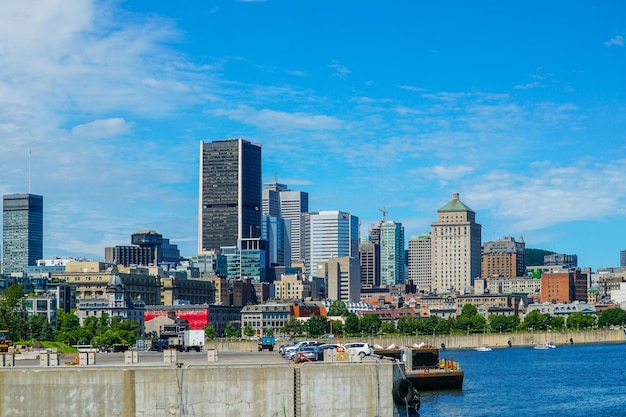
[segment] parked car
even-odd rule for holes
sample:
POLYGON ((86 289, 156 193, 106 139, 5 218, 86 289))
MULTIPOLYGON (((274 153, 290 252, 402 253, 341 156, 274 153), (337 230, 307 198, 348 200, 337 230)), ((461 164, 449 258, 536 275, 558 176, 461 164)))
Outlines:
POLYGON ((319 345, 319 342, 315 341, 301 341, 299 342, 298 342, 293 345, 287 346, 280 352, 282 356, 288 359, 291 357, 293 352, 301 347, 306 346, 314 346, 319 345))
POLYGON ((360 342, 351 342, 353 343, 348 343, 344 345, 349 355, 358 355, 362 358, 371 355, 373 351, 368 343, 360 342))
POLYGON ((307 360, 314 361, 319 361, 323 360, 323 351, 320 346, 305 346, 300 349, 294 352, 290 360, 297 361, 307 360))

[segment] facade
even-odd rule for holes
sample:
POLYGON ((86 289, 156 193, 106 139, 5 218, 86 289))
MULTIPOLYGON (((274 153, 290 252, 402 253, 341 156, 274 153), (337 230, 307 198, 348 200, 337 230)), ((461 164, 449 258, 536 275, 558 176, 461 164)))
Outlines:
POLYGON ((259 305, 246 305, 241 311, 241 325, 242 331, 246 326, 250 326, 254 331, 254 336, 260 337, 264 335, 266 331, 271 329, 274 335, 280 334, 280 329, 287 324, 290 316, 290 304, 268 303, 259 305))
POLYGON ((438 210, 438 221, 431 224, 432 255, 432 291, 441 294, 455 292, 465 293, 471 289, 474 278, 481 276, 481 225, 476 222, 476 215, 473 210, 460 201, 458 193, 453 193, 453 200, 438 210))
POLYGON ((131 240, 132 246, 118 246, 105 248, 105 262, 113 264, 126 266, 137 265, 147 266, 150 265, 158 265, 162 263, 168 263, 176 266, 180 260, 180 253, 176 245, 170 244, 169 239, 164 239, 162 235, 152 230, 146 230, 144 231, 138 231, 131 235, 131 240))
POLYGON ((380 246, 377 244, 370 241, 364 241, 359 246, 359 257, 361 272, 361 284, 362 288, 374 288, 380 286, 380 246))
POLYGON ((626 267, 626 250, 622 250, 621 252, 620 250, 620 267, 626 267))
POLYGON ((522 237, 518 243, 513 237, 505 236, 499 240, 486 242, 483 247, 482 256, 482 278, 493 277, 522 277, 526 275, 525 254, 525 243, 522 237))
POLYGON ((44 316, 54 329, 58 329, 57 316, 57 300, 53 297, 28 297, 24 299, 23 305, 28 317, 35 316, 44 316))
POLYGON ((549 266, 563 266, 567 268, 577 268, 577 255, 557 254, 544 255, 544 265, 549 266))
POLYGON ((332 258, 352 257, 358 259, 359 235, 359 218, 349 213, 336 210, 303 214, 305 268, 308 275, 314 274, 318 263, 327 261, 332 258))
POLYGON ((380 269, 381 285, 390 286, 404 282, 405 272, 405 261, 404 228, 401 223, 390 221, 383 221, 380 226, 380 269))
POLYGON ((283 300, 302 300, 313 297, 313 283, 310 281, 304 280, 301 274, 295 273, 297 274, 288 274, 282 275, 280 279, 274 282, 275 290, 275 298, 283 300))
POLYGON ((265 184, 262 193, 262 216, 281 217, 280 202, 280 192, 288 189, 286 185, 275 182, 265 184))
POLYGON ((578 269, 571 269, 563 272, 545 273, 541 275, 541 302, 560 303, 571 303, 575 301, 587 302, 587 275, 583 273, 578 269))
POLYGON ((409 241, 408 246, 408 275, 410 282, 419 289, 427 290, 431 288, 432 280, 432 259, 431 254, 432 248, 431 233, 427 232, 419 235, 412 236, 409 241))
POLYGON ((281 265, 283 266, 291 264, 291 249, 289 239, 290 230, 291 226, 291 222, 280 217, 276 217, 265 215, 264 214, 262 222, 262 239, 268 241, 269 265, 281 265))
POLYGON ((150 275, 148 268, 129 268, 127 272, 118 272, 118 268, 99 262, 75 262, 67 264, 64 272, 50 274, 51 278, 61 280, 73 285, 76 290, 76 298, 78 302, 88 299, 101 299, 106 297, 107 285, 113 277, 118 276, 123 284, 126 296, 130 299, 140 299, 147 304, 156 305, 160 303, 160 294, 161 286, 159 276, 150 275))
POLYGON ((218 275, 232 279, 247 278, 257 283, 263 282, 267 282, 267 272, 269 264, 269 259, 268 242, 259 238, 254 239, 244 239, 240 242, 242 246, 241 250, 236 247, 225 247, 221 248, 221 255, 217 257, 217 271, 218 275))
POLYGON ((307 192, 292 190, 281 190, 279 194, 280 200, 280 216, 288 223, 288 238, 291 260, 303 260, 302 223, 302 214, 309 212, 309 196, 307 192))
POLYGON ((324 277, 327 290, 327 298, 334 301, 355 302, 360 302, 360 274, 359 259, 351 257, 342 257, 340 258, 332 258, 327 261, 318 263, 316 269, 316 277, 324 277))
POLYGON ((174 305, 178 300, 183 300, 192 304, 215 304, 215 288, 210 278, 179 278, 174 276, 160 277, 161 287, 161 300, 160 304, 165 305, 174 305))
POLYGON ((37 260, 43 258, 43 196, 31 194, 11 194, 3 196, 3 234, 2 257, 2 273, 7 274, 18 272, 23 272, 25 267, 36 265, 37 260))
POLYGON ((486 278, 476 279, 474 283, 474 294, 496 294, 519 293, 524 293, 528 294, 528 297, 535 299, 538 303, 541 293, 541 280, 533 277, 512 277, 508 278, 504 277, 500 277, 496 278, 486 278))
POLYGON ((85 319, 89 317, 95 317, 99 318, 106 314, 109 318, 118 317, 123 320, 130 319, 136 320, 142 333, 144 332, 144 321, 145 303, 141 298, 133 299, 126 293, 124 285, 119 275, 112 275, 106 286, 106 297, 85 299, 79 300, 76 311, 82 325, 85 319))
POLYGON ((237 247, 243 238, 257 238, 261 237, 262 191, 262 177, 261 146, 242 139, 230 139, 210 142, 200 142, 199 232, 198 241, 200 254, 223 247, 237 247))

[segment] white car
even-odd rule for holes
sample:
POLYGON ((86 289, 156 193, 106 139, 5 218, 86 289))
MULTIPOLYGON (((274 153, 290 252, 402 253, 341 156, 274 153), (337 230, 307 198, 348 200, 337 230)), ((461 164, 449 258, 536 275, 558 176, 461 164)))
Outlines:
POLYGON ((348 352, 349 355, 358 355, 362 358, 371 355, 373 351, 368 343, 358 342, 348 343, 343 345, 348 352))

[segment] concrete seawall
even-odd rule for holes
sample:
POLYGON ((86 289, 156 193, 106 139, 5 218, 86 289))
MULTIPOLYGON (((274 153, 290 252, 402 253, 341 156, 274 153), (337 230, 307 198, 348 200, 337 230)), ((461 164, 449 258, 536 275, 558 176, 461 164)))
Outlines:
MULTIPOLYGON (((577 344, 626 343, 625 331, 621 330, 608 330, 600 329, 598 330, 551 332, 484 333, 477 334, 447 335, 428 336, 422 335, 414 337, 374 337, 329 339, 328 343, 347 343, 351 341, 366 341, 372 345, 378 345, 386 347, 392 344, 398 346, 410 346, 421 343, 440 347, 442 343, 449 349, 470 349, 479 345, 488 344, 493 347, 508 347, 509 340, 512 346, 521 347, 530 346, 551 341, 557 344, 570 344, 570 339, 577 344)), ((252 352, 257 350, 257 342, 247 341, 212 341, 206 347, 225 352, 252 352)), ((276 350, 279 345, 288 341, 277 341, 276 350)))
POLYGON ((388 362, 367 361, 362 363, 340 362, 297 365, 291 364, 252 364, 248 365, 224 364, 190 366, 179 368, 175 366, 114 367, 78 366, 55 368, 0 368, 0 417, 51 416, 105 417, 240 416, 305 417, 325 416, 401 416, 404 412, 394 405, 391 394, 394 380, 400 377, 398 367, 388 362))

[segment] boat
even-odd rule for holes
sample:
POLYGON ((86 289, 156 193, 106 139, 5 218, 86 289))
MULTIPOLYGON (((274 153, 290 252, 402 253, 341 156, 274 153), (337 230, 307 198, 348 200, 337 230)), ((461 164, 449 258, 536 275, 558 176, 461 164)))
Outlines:
POLYGON ((556 346, 553 342, 549 342, 542 344, 538 344, 533 347, 534 349, 541 350, 553 349, 557 347, 556 346))
POLYGON ((490 346, 486 345, 482 345, 474 348, 475 351, 484 352, 488 352, 492 350, 492 349, 490 346))
POLYGON ((374 349, 374 355, 390 358, 404 362, 405 366, 404 372, 407 380, 411 382, 415 389, 419 391, 440 390, 449 390, 462 389, 464 373, 460 368, 459 363, 454 361, 452 358, 446 359, 440 359, 440 349, 433 346, 426 346, 398 349, 400 348, 374 349))

